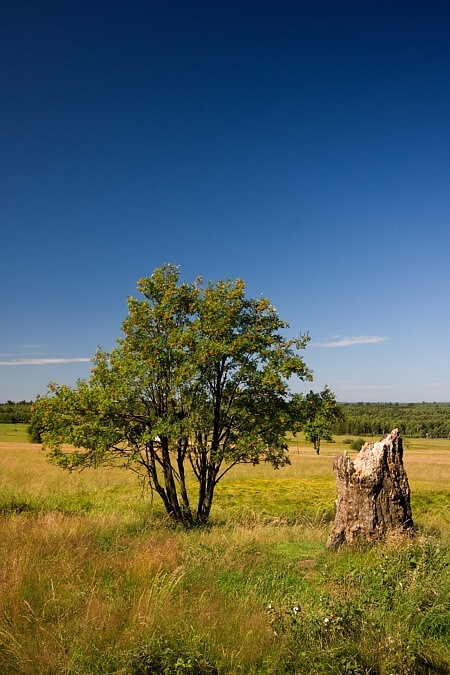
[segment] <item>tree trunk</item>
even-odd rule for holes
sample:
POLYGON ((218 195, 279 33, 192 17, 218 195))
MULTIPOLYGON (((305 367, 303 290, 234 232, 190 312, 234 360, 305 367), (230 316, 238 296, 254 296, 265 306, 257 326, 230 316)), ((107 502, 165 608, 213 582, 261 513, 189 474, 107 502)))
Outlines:
POLYGON ((413 533, 413 525, 410 501, 410 490, 408 480, 403 465, 403 445, 397 429, 395 429, 382 440, 374 444, 366 443, 353 462, 345 451, 334 459, 333 468, 337 483, 338 497, 335 503, 335 519, 333 529, 328 538, 327 547, 336 548, 345 543, 351 544, 360 541, 381 538, 392 532, 413 533))

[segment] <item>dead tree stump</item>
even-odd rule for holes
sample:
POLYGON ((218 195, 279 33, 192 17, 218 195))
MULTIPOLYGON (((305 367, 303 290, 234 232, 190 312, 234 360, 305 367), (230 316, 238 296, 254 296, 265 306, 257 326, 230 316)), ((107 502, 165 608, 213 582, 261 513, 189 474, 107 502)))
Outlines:
POLYGON ((351 544, 358 541, 382 538, 392 532, 413 533, 413 523, 410 502, 410 489, 403 463, 403 445, 397 429, 395 429, 382 440, 374 444, 366 443, 353 462, 345 451, 334 459, 333 468, 337 483, 338 497, 335 503, 335 516, 334 525, 327 542, 327 547, 336 548, 345 543, 351 544))

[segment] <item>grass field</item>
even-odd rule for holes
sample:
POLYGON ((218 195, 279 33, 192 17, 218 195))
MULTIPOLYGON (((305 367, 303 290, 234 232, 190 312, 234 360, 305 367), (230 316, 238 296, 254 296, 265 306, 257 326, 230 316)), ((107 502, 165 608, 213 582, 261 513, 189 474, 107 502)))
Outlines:
POLYGON ((25 443, 18 424, 12 440, 0 425, 0 671, 2 675, 43 673, 202 674, 209 673, 279 675, 298 673, 399 675, 450 672, 450 440, 406 440, 404 461, 411 485, 413 516, 418 530, 415 539, 332 553, 325 549, 336 493, 332 467, 333 457, 346 448, 342 438, 324 445, 320 456, 302 442, 291 442, 291 465, 276 472, 267 467, 238 467, 218 486, 210 527, 188 531, 170 526, 158 502, 142 491, 131 472, 101 469, 71 475, 49 464, 39 446, 25 443))
POLYGON ((28 425, 26 424, 6 424, 0 423, 0 442, 21 442, 25 443, 29 442, 29 435, 27 431, 28 425))

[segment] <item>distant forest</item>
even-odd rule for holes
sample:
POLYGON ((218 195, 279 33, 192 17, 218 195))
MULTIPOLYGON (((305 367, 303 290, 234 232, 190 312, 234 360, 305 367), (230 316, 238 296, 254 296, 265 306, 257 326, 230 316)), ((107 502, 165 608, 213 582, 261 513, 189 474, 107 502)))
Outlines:
POLYGON ((424 437, 445 438, 450 437, 450 403, 344 403, 340 405, 344 415, 344 420, 335 422, 333 428, 334 434, 365 435, 381 435, 389 433, 392 429, 397 428, 403 436, 414 437, 424 437))
POLYGON ((5 403, 0 403, 0 423, 29 423, 30 421, 32 402, 23 400, 19 402, 14 402, 9 400, 5 403))
MULTIPOLYGON (((450 403, 340 403, 344 416, 343 421, 334 421, 333 434, 362 436, 367 435, 382 435, 388 433, 394 428, 398 428, 402 436, 445 438, 450 437, 450 403)), ((9 401, 0 404, 0 423, 29 423, 32 401, 24 401, 16 402, 9 401)))

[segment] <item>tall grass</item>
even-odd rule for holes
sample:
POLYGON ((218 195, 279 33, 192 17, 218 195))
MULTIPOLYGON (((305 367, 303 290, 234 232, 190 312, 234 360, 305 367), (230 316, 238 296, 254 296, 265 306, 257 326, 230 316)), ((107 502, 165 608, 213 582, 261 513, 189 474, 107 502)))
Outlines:
POLYGON ((92 470, 70 475, 48 464, 38 445, 0 443, 0 674, 88 673, 195 673, 283 675, 287 673, 417 674, 450 672, 450 525, 448 513, 450 482, 450 443, 418 448, 412 441, 405 451, 405 462, 410 480, 418 535, 412 540, 389 541, 381 545, 332 553, 325 549, 336 493, 331 460, 345 445, 326 444, 319 458, 306 445, 292 446, 292 465, 275 472, 266 467, 240 467, 219 484, 210 527, 188 531, 171 527, 159 506, 143 494, 133 476, 120 470, 92 470))

